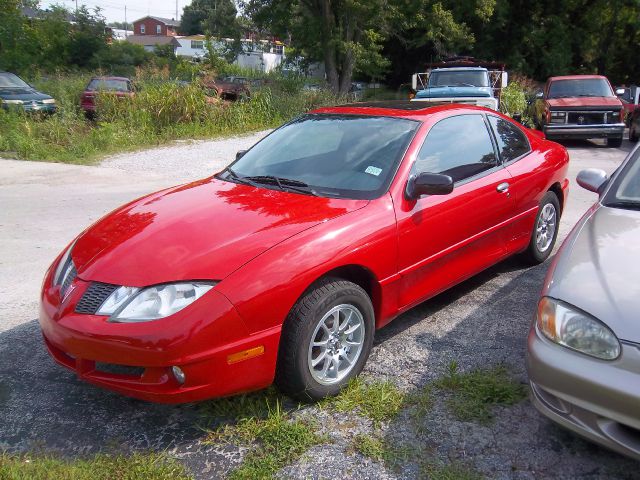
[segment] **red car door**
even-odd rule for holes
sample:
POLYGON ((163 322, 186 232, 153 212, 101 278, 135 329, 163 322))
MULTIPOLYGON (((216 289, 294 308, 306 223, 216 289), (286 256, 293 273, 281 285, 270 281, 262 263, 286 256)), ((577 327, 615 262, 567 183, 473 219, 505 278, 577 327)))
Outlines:
POLYGON ((501 165, 484 115, 479 113, 452 116, 439 121, 431 127, 411 169, 410 175, 427 172, 451 175, 455 183, 453 192, 447 195, 424 196, 414 201, 407 200, 405 196, 395 205, 399 233, 399 270, 401 286, 399 296, 400 309, 404 309, 436 294, 495 263, 505 256, 509 220, 513 214, 514 201, 509 191, 510 173, 501 165))

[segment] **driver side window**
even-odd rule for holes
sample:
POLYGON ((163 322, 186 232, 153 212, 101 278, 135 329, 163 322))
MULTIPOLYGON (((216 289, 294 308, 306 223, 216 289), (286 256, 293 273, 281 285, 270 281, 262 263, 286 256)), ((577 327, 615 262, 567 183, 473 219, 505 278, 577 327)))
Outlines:
POLYGON ((435 124, 429 132, 419 152, 411 173, 416 174, 424 172, 445 174, 451 176, 455 183, 496 167, 498 163, 493 144, 483 116, 478 114, 467 114, 447 118, 435 124))

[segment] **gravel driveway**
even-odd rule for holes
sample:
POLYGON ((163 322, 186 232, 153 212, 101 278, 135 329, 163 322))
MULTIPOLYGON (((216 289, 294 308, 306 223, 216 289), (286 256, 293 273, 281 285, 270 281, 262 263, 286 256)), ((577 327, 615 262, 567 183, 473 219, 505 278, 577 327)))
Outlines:
MULTIPOLYGON (((200 405, 165 406, 149 404, 120 396, 77 381, 74 375, 56 366, 44 350, 36 320, 38 291, 43 274, 51 260, 79 231, 119 204, 151 191, 211 174, 233 159, 236 151, 248 147, 267 132, 249 136, 209 142, 187 143, 108 158, 97 168, 0 159, 0 289, 5 297, 0 304, 0 447, 12 451, 45 451, 72 457, 104 451, 164 450, 182 460, 197 479, 219 478, 239 463, 247 449, 228 443, 205 444, 202 428, 203 419, 200 405)), ((300 414, 315 417, 327 441, 309 450, 302 458, 279 472, 285 478, 422 478, 415 461, 406 461, 397 470, 355 452, 350 446, 355 435, 377 431, 391 444, 418 449, 420 455, 442 463, 462 463, 490 478, 511 479, 567 478, 610 479, 638 478, 638 464, 589 443, 553 425, 534 410, 528 400, 495 410, 495 421, 488 424, 457 421, 437 398, 432 408, 418 420, 420 428, 411 428, 408 411, 377 427, 354 412, 342 413, 316 407, 305 407, 300 414)), ((379 332, 364 374, 367 378, 391 380, 408 393, 445 374, 452 359, 457 361, 462 371, 504 364, 519 381, 526 382, 524 359, 527 332, 547 264, 526 269, 516 260, 508 260, 404 314, 379 332)), ((632 146, 626 141, 621 149, 609 149, 587 142, 567 143, 571 155, 570 176, 572 183, 569 201, 561 224, 560 241, 596 197, 579 188, 573 180, 580 169, 594 166, 612 173, 632 146)))

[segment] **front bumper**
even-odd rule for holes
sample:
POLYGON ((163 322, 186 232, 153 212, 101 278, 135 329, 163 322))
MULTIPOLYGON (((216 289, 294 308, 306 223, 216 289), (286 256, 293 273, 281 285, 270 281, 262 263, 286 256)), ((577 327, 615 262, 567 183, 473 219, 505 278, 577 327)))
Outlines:
POLYGON ((530 332, 528 340, 527 367, 530 380, 532 403, 540 412, 553 421, 605 447, 636 459, 640 459, 640 411, 638 407, 640 400, 640 346, 623 342, 621 357, 614 361, 604 361, 589 357, 560 346, 542 337, 534 325, 530 332))
POLYGON ((178 313, 164 319, 140 323, 110 323, 105 316, 78 314, 73 309, 90 283, 77 278, 73 283, 73 290, 60 306, 59 287, 51 287, 50 272, 45 279, 41 300, 39 319, 46 347, 57 363, 75 372, 81 380, 143 400, 165 403, 178 403, 191 402, 264 388, 273 382, 281 327, 250 334, 233 306, 224 296, 213 289, 196 302, 178 313), (265 350, 261 355, 242 361, 230 361, 229 355, 260 347, 265 350), (172 366, 177 366, 184 372, 186 379, 181 385, 172 373, 172 366))
POLYGON ((618 138, 623 136, 625 126, 623 122, 616 124, 588 125, 583 126, 575 124, 551 124, 543 126, 543 131, 546 137, 551 140, 556 139, 578 139, 601 138, 618 138))

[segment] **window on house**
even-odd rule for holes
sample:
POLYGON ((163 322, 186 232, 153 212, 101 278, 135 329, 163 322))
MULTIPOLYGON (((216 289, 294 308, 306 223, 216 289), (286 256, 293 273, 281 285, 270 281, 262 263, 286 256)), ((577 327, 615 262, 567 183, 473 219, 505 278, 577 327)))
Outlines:
POLYGON ((275 53, 279 55, 283 55, 283 45, 275 45, 275 53))
POLYGON ((156 32, 157 34, 161 34, 162 32, 162 27, 161 25, 157 25, 156 28, 156 32))
POLYGON ((140 26, 140 32, 141 34, 145 34, 145 25, 143 24, 141 25, 140 26))
POLYGON ((192 40, 191 43, 191 49, 203 49, 204 47, 204 41, 200 40, 192 40))

